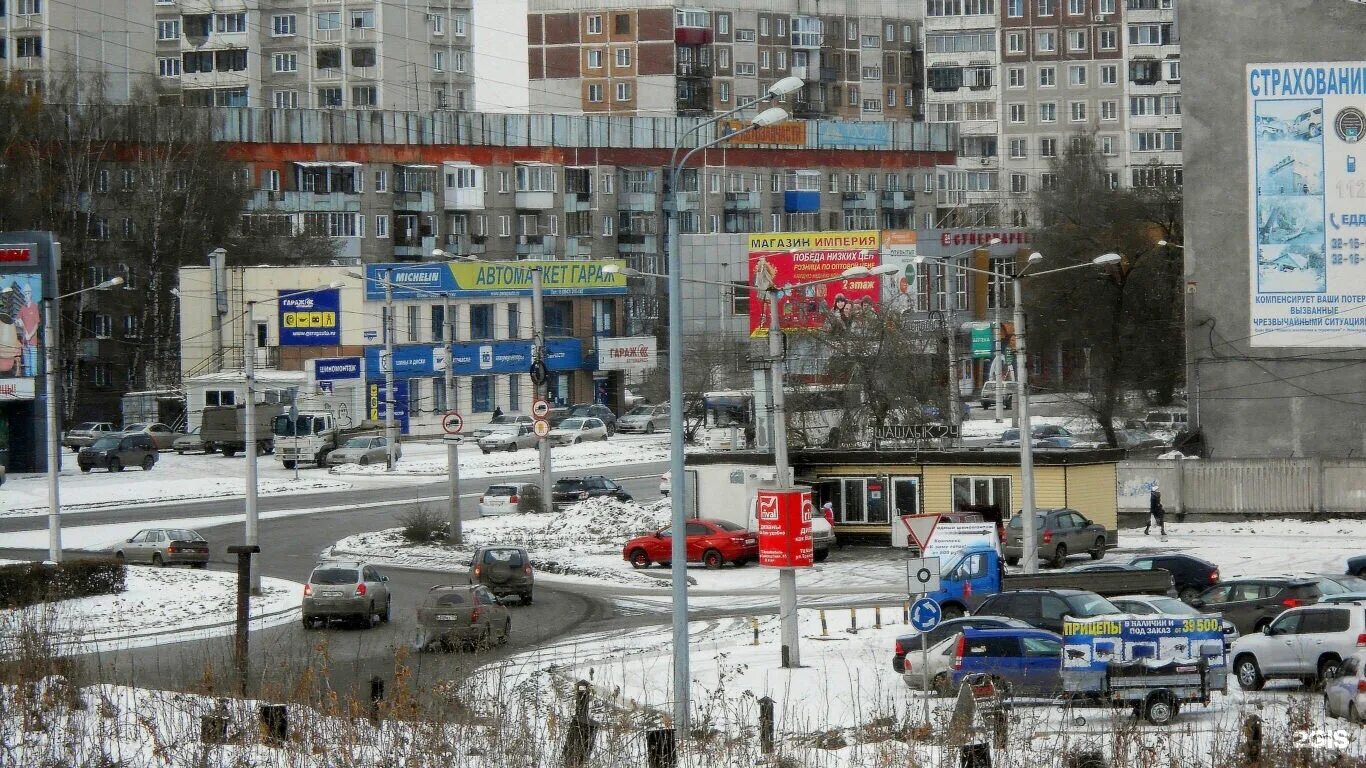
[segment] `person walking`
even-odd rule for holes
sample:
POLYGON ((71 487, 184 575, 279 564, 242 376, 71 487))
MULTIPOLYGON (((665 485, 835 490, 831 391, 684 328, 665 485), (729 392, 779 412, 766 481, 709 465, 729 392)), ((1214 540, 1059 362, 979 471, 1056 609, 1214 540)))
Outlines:
POLYGON ((1165 523, 1165 510, 1161 502, 1160 485, 1154 482, 1150 492, 1150 516, 1148 522, 1144 530, 1145 535, 1150 535, 1150 529, 1154 522, 1159 528, 1161 539, 1166 540, 1165 523))

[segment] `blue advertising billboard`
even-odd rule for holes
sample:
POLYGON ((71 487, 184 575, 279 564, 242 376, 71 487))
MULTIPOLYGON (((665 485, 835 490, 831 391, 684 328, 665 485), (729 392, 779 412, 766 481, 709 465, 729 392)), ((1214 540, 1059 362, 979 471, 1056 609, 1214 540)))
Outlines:
MULTIPOLYGON (((393 394, 395 406, 394 415, 395 422, 400 426, 400 434, 408 434, 410 427, 409 391, 408 382, 401 380, 395 380, 393 385, 394 389, 393 394)), ((368 385, 367 400, 368 418, 373 421, 382 421, 387 418, 388 406, 384 383, 372 383, 368 385)))
MULTIPOLYGON (((462 376, 494 374, 527 373, 532 362, 532 346, 531 341, 509 341, 467 342, 452 344, 449 351, 454 357, 454 372, 462 376)), ((442 347, 411 345, 394 347, 394 378, 430 377, 441 376, 445 373, 442 347)), ((582 341, 576 339, 551 339, 546 342, 546 365, 552 372, 579 369, 583 363, 582 341)), ((385 372, 381 364, 383 347, 366 347, 365 356, 367 378, 371 380, 383 379, 385 372)))
POLYGON ((541 272, 543 294, 547 296, 577 296, 618 295, 627 293, 626 276, 619 271, 609 272, 603 268, 609 265, 625 268, 625 262, 618 259, 603 260, 527 261, 505 262, 458 262, 426 264, 368 264, 365 268, 365 300, 370 301, 385 301, 384 279, 394 284, 392 291, 395 299, 433 299, 447 294, 454 298, 514 297, 532 295, 532 275, 536 268, 541 272))
POLYGON ((313 291, 283 290, 278 291, 279 338, 281 346, 316 346, 337 345, 341 344, 340 313, 340 289, 327 288, 313 291))
POLYGON ((1198 661, 1204 656, 1212 667, 1225 667, 1222 619, 1216 615, 1130 618, 1110 617, 1077 620, 1068 618, 1064 623, 1063 669, 1104 672, 1110 662, 1125 663, 1143 660, 1154 661, 1198 661))
POLYGON ((360 379, 362 375, 362 362, 360 357, 342 357, 340 358, 318 358, 313 361, 315 381, 330 381, 360 379))

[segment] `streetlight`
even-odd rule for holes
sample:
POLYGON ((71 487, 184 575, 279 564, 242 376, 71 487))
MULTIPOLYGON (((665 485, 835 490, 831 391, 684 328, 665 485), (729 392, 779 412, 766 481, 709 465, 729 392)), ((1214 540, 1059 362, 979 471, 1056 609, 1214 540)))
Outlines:
MULTIPOLYGON (((245 498, 245 546, 252 547, 258 545, 259 518, 258 513, 257 447, 255 409, 255 306, 259 301, 246 301, 246 321, 244 331, 244 376, 246 383, 246 401, 244 415, 244 447, 247 462, 245 498)), ((297 291, 266 299, 264 303, 272 303, 321 290, 342 288, 343 283, 335 281, 312 289, 297 291)), ((254 552, 250 554, 249 570, 252 594, 259 595, 261 591, 260 573, 257 564, 258 553, 254 552)))
MULTIPOLYGON (((763 97, 745 103, 695 126, 682 134, 671 155, 664 208, 666 218, 668 309, 668 357, 670 401, 670 472, 677 485, 671 495, 671 553, 673 672, 673 723, 677 744, 683 744, 687 736, 690 711, 686 551, 686 537, 681 534, 686 527, 683 427, 682 336, 681 257, 678 239, 678 189, 681 170, 696 153, 750 131, 778 123, 787 118, 788 112, 776 107, 765 110, 754 117, 749 125, 726 136, 719 136, 688 151, 679 159, 682 140, 699 129, 756 104, 778 98, 800 88, 804 83, 800 78, 788 77, 776 82, 763 97)), ((543 455, 548 458, 548 446, 543 455)))
MULTIPOLYGON (((42 300, 43 308, 43 333, 41 339, 44 353, 45 379, 48 502, 49 510, 49 560, 55 563, 62 561, 59 478, 58 469, 60 458, 56 381, 57 371, 56 358, 60 341, 59 316, 53 315, 52 303, 93 291, 104 290, 122 285, 125 280, 121 277, 113 277, 94 286, 42 300)), ((6 287, 1 293, 7 294, 12 292, 13 288, 6 287)))
POLYGON ((1038 569, 1034 493, 1032 429, 1030 418, 1027 379, 1026 342, 1022 296, 1022 282, 1026 277, 1031 278, 1092 266, 1104 266, 1120 262, 1119 254, 1109 253, 1093 258, 1090 262, 1031 273, 1029 268, 1043 260, 1043 254, 1034 251, 1028 256, 1026 267, 1017 274, 1013 275, 956 264, 944 263, 961 270, 987 275, 998 281, 1010 281, 1012 289, 1016 347, 1016 373, 1018 412, 1019 417, 1023 531, 1022 565, 1026 573, 1036 573, 1038 569))
MULTIPOLYGON (((1198 390, 1198 375, 1191 330, 1191 305, 1195 285, 1194 281, 1187 281, 1183 291, 1183 312, 1182 325, 1185 342, 1185 376, 1188 419, 1187 428, 1192 434, 1200 429, 1198 390)), ((1184 251, 1186 246, 1162 239, 1157 242, 1157 246, 1174 248, 1184 251)))

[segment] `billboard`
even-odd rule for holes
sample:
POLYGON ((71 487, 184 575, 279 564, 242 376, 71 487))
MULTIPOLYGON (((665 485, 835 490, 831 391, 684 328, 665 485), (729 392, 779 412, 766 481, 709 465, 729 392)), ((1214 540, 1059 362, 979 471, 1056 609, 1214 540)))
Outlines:
POLYGON ((340 313, 340 290, 329 288, 303 292, 296 290, 278 290, 280 346, 332 346, 341 344, 340 313))
POLYGON ((810 490, 787 489, 783 490, 758 490, 756 501, 756 513, 758 529, 759 564, 768 567, 808 567, 812 565, 814 555, 811 521, 814 510, 810 490))
MULTIPOLYGON (((39 374, 39 351, 38 342, 42 316, 40 301, 42 297, 42 275, 37 273, 9 272, 0 276, 0 315, 0 381, 7 379, 32 379, 39 374)), ((33 382, 29 381, 13 388, 13 393, 6 399, 32 399, 33 382), (21 393, 30 393, 24 398, 21 393)))
MULTIPOLYGON (((511 341, 467 342, 457 343, 450 346, 455 375, 470 375, 527 373, 531 365, 533 348, 530 341, 511 341)), ((444 375, 446 366, 446 347, 425 345, 405 345, 394 347, 395 378, 436 377, 444 375)), ((578 339, 548 339, 545 343, 545 362, 550 371, 577 370, 582 364, 582 342, 578 339)), ((387 369, 383 347, 372 346, 365 349, 365 367, 367 378, 371 380, 383 379, 387 369)))
POLYGON ((603 338, 597 339, 598 370, 606 371, 615 370, 638 372, 653 369, 657 363, 657 342, 654 336, 603 338))
POLYGON ((397 286, 393 290, 394 299, 431 299, 433 294, 448 294, 454 298, 475 298, 531 296, 533 267, 541 269, 543 294, 547 296, 565 295, 572 296, 616 295, 627 293, 627 278, 623 273, 603 271, 609 264, 624 269, 626 265, 622 259, 593 260, 478 262, 454 262, 427 264, 368 264, 365 268, 365 300, 384 301, 386 287, 379 281, 387 278, 397 286))
POLYGON ((1198 661, 1204 658, 1211 667, 1226 667, 1221 617, 1217 615, 1171 616, 1134 618, 1111 616, 1089 619, 1065 618, 1063 627, 1064 647, 1063 669, 1103 672, 1111 662, 1124 663, 1143 660, 1160 661, 1198 661))
MULTIPOLYGON (((406 435, 410 432, 409 390, 408 381, 396 380, 393 382, 394 418, 400 434, 406 435)), ((372 421, 381 422, 388 418, 388 399, 385 385, 381 383, 373 383, 368 385, 367 399, 368 419, 372 421)))
POLYGON ((360 379, 362 375, 362 362, 360 357, 344 357, 340 358, 318 358, 312 361, 315 373, 315 381, 334 381, 360 379))
POLYGON ((1366 62, 1247 64, 1249 159, 1250 346, 1259 347, 1366 347, 1366 221, 1366 115, 1361 108, 1366 92, 1366 62))
POLYGON ((843 280, 834 279, 853 266, 875 267, 880 264, 880 233, 875 231, 757 234, 749 236, 750 338, 764 338, 768 336, 769 307, 766 295, 754 286, 771 284, 780 288, 823 280, 832 282, 808 286, 780 296, 778 302, 779 325, 785 330, 810 330, 843 325, 860 313, 878 307, 880 299, 879 277, 872 276, 843 280))
POLYGON ((902 309, 914 308, 916 295, 916 280, 918 269, 914 261, 918 253, 916 232, 912 230, 889 230, 881 232, 881 263, 889 263, 898 265, 898 272, 884 277, 882 295, 885 303, 902 302, 896 306, 902 309))

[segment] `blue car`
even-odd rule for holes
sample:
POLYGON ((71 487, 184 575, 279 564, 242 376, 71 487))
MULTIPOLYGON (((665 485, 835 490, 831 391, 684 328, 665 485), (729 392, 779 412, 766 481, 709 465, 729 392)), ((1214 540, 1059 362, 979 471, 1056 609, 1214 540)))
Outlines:
POLYGON ((1056 633, 1037 629, 980 629, 966 628, 958 640, 952 665, 952 687, 957 690, 966 676, 979 673, 995 678, 1006 696, 1054 697, 1062 692, 1061 668, 1062 637, 1056 633))

